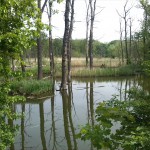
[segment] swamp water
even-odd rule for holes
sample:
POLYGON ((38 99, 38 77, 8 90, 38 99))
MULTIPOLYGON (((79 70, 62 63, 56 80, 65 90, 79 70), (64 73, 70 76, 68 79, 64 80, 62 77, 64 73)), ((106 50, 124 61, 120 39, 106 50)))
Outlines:
MULTIPOLYGON (((20 126, 19 132, 15 139, 15 143, 11 146, 10 150, 92 150, 93 148, 89 140, 85 142, 78 139, 76 139, 76 135, 80 130, 82 125, 89 123, 94 123, 95 110, 99 102, 106 101, 112 98, 113 95, 117 95, 118 100, 125 100, 127 96, 125 93, 129 88, 134 87, 139 87, 143 89, 148 92, 150 91, 150 85, 149 87, 150 80, 142 78, 137 77, 127 78, 107 78, 85 79, 76 79, 72 81, 71 85, 68 85, 68 89, 62 93, 56 89, 59 89, 60 81, 55 81, 55 89, 53 94, 48 98, 29 100, 25 103, 16 105, 15 108, 17 112, 24 113, 25 117, 16 121, 20 126)), ((114 128, 117 128, 117 126, 114 125, 114 128)))

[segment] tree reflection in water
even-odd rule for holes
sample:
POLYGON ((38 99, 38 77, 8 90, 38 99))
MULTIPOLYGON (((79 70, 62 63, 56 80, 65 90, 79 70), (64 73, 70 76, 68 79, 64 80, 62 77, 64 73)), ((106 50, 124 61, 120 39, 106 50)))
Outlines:
POLYGON ((71 89, 72 84, 70 82, 68 85, 68 92, 67 94, 67 90, 65 90, 61 91, 62 98, 63 104, 63 116, 64 124, 65 136, 67 143, 68 150, 77 150, 77 144, 75 136, 75 131, 72 119, 72 87, 71 89), (73 140, 73 144, 72 142, 73 140))
MULTIPOLYGON (((62 92, 56 91, 54 87, 50 98, 44 98, 43 100, 39 100, 27 101, 27 103, 17 104, 17 109, 20 113, 25 114, 25 117, 19 120, 21 126, 20 129, 20 134, 16 140, 16 143, 10 147, 10 150, 26 149, 47 150, 81 150, 94 150, 93 144, 94 145, 92 138, 89 142, 83 143, 76 138, 76 134, 78 133, 78 126, 84 124, 88 123, 93 129, 101 118, 101 128, 103 124, 104 126, 102 132, 95 131, 98 135, 101 139, 100 141, 111 145, 112 146, 118 144, 115 140, 119 142, 125 137, 129 135, 129 132, 131 132, 130 128, 134 128, 135 123, 132 119, 132 116, 125 112, 125 107, 120 107, 123 102, 123 98, 128 103, 128 97, 132 97, 132 94, 127 92, 131 86, 141 87, 144 82, 144 79, 137 82, 136 78, 132 79, 128 78, 118 80, 116 79, 112 81, 110 79, 106 80, 99 79, 97 82, 89 80, 85 81, 79 81, 68 84, 67 90, 62 92), (104 99, 104 94, 109 97, 113 92, 118 94, 118 104, 113 101, 109 102, 105 105, 101 105, 98 114, 98 110, 95 111, 96 104, 104 99), (111 133, 111 129, 115 122, 122 121, 125 125, 122 124, 122 130, 115 132, 117 133, 116 139, 111 134, 111 136, 107 133, 111 133), (118 105, 117 111, 122 108, 123 111, 116 112, 116 108, 111 110, 111 105, 118 105), (110 123, 111 117, 110 119, 111 114, 115 118, 113 123, 110 123), (110 140, 107 139, 109 137, 114 138, 110 140), (124 117, 118 117, 122 115, 123 113, 124 117), (109 136, 106 138, 103 136, 105 135, 109 136), (129 120, 130 124, 127 124, 129 120), (111 140, 111 143, 107 142, 111 140), (108 83, 109 87, 106 86, 108 83)), ((8 122, 12 126, 16 122, 8 122)), ((142 107, 148 110, 145 105, 142 107)), ((138 129, 139 133, 141 129, 139 127, 138 129)), ((97 141, 99 137, 96 137, 97 141)), ((145 89, 148 87, 146 85, 145 89)))

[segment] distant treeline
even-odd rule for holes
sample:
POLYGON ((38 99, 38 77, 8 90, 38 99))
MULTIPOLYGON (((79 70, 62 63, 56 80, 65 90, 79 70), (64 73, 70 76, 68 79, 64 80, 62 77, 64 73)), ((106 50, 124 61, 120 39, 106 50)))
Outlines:
MULTIPOLYGON (((120 40, 115 40, 108 43, 103 43, 97 40, 94 40, 93 45, 93 56, 96 57, 112 57, 110 58, 120 57, 121 59, 121 51, 120 40)), ((84 57, 86 54, 86 43, 85 39, 74 39, 71 41, 72 45, 72 57, 84 57)), ((60 57, 62 54, 62 49, 63 39, 59 38, 55 38, 54 40, 53 38, 53 48, 54 56, 56 57, 60 57)), ((139 41, 138 42, 133 40, 132 43, 131 47, 132 51, 132 59, 140 59, 141 56, 140 47, 139 45, 141 45, 139 41)), ((49 57, 49 40, 46 34, 44 32, 42 35, 42 41, 43 57, 49 57)), ((35 46, 28 50, 26 52, 26 57, 35 58, 37 57, 37 47, 35 46)), ((124 54, 125 52, 125 44, 123 40, 123 44, 124 54)))

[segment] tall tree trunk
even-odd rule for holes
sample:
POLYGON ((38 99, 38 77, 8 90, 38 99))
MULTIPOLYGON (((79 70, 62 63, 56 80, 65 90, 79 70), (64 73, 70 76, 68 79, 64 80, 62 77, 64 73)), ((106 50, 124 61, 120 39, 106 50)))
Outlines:
POLYGON ((89 43, 88 38, 89 32, 88 34, 89 28, 89 4, 87 4, 86 0, 85 0, 86 6, 86 12, 87 10, 86 15, 86 38, 85 43, 86 57, 86 67, 88 67, 88 63, 89 53, 89 43))
POLYGON ((126 0, 126 2, 123 9, 124 10, 124 14, 122 17, 117 10, 117 12, 120 17, 124 19, 124 29, 125 31, 124 32, 125 36, 124 34, 125 38, 125 48, 126 60, 126 64, 130 64, 130 59, 128 50, 128 46, 127 33, 127 19, 128 21, 127 17, 132 7, 132 5, 130 8, 126 9, 127 5, 129 0, 126 0))
POLYGON ((124 64, 124 56, 123 47, 122 34, 122 28, 121 19, 120 22, 120 42, 121 50, 121 54, 122 64, 124 64))
MULTIPOLYGON (((53 42, 52 35, 52 31, 53 30, 49 29, 49 51, 50 65, 50 76, 53 76, 54 70, 54 62, 53 47, 53 42)), ((51 23, 52 15, 52 3, 54 2, 49 1, 49 11, 48 15, 49 23, 49 27, 53 26, 52 25, 51 23)))
POLYGON ((94 0, 94 4, 92 4, 93 0, 89 0, 89 3, 91 11, 91 18, 90 31, 89 46, 89 53, 90 57, 89 55, 90 59, 90 69, 94 68, 93 67, 93 30, 94 22, 95 14, 96 4, 96 0, 94 0))
POLYGON ((38 68, 38 80, 42 79, 43 75, 42 66, 42 48, 41 39, 41 35, 37 40, 37 54, 38 68))
POLYGON ((71 45, 72 33, 73 29, 74 17, 74 1, 76 0, 72 0, 71 5, 71 15, 70 22, 69 35, 67 51, 68 61, 68 82, 72 81, 71 80, 71 49, 72 49, 71 45))
POLYGON ((69 35, 69 15, 70 9, 69 4, 70 6, 70 0, 66 0, 65 13, 65 28, 63 40, 63 44, 62 55, 62 77, 60 89, 62 90, 66 89, 67 75, 67 50, 69 35))
POLYGON ((127 20, 125 18, 125 45, 126 59, 126 64, 129 64, 129 60, 128 49, 128 45, 127 41, 128 43, 127 38, 127 20))
MULTIPOLYGON (((42 68, 42 50, 41 37, 41 31, 39 31, 40 33, 40 35, 37 39, 37 51, 38 65, 38 80, 42 79, 43 75, 42 68)), ((38 0, 38 7, 40 10, 41 12, 41 0, 38 0)), ((41 14, 39 19, 41 20, 42 19, 42 15, 41 14)), ((36 29, 39 30, 41 29, 36 29)))
POLYGON ((146 47, 147 35, 148 30, 147 32, 148 29, 147 28, 148 17, 147 10, 145 10, 145 15, 144 22, 145 20, 144 25, 144 29, 143 42, 144 49, 143 52, 143 59, 146 60, 146 53, 147 45, 146 47))
POLYGON ((131 64, 131 52, 132 40, 132 26, 131 17, 130 19, 130 26, 129 24, 130 32, 130 36, 129 49, 130 62, 131 64))

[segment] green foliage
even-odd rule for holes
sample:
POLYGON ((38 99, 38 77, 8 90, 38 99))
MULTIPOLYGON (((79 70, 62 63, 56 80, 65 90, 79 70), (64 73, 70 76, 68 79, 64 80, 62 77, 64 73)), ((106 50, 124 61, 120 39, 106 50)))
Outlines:
POLYGON ((149 123, 150 117, 149 115, 150 111, 150 95, 140 90, 135 89, 131 89, 128 94, 128 100, 124 101, 120 101, 115 97, 108 101, 100 103, 97 108, 96 111, 96 119, 97 123, 93 126, 91 125, 87 125, 81 129, 80 133, 77 136, 83 140, 91 140, 92 144, 98 149, 101 149, 108 148, 112 150, 116 150, 120 147, 125 150, 131 150, 135 149, 142 150, 148 150, 150 146, 150 121, 149 123), (115 127, 115 131, 111 129, 113 128, 111 127, 115 127), (117 125, 116 127, 114 126, 117 125))
POLYGON ((31 47, 31 45, 35 43, 34 40, 35 36, 38 36, 38 31, 37 33, 36 28, 38 25, 40 29, 42 26, 41 22, 38 19, 39 13, 38 9, 34 0, 0 0, 0 54, 0 149, 3 150, 10 146, 10 144, 14 141, 14 137, 16 133, 17 127, 18 129, 17 125, 13 126, 10 122, 12 122, 19 117, 19 115, 15 113, 14 109, 13 108, 15 102, 22 101, 24 100, 24 97, 18 96, 10 96, 9 94, 11 90, 10 86, 12 81, 16 78, 21 80, 22 76, 23 75, 19 72, 12 72, 11 67, 10 60, 15 59, 21 62, 21 60, 20 56, 23 52, 23 50, 31 47))
POLYGON ((143 66, 143 70, 146 75, 150 76, 150 60, 146 60, 148 61, 144 61, 142 65, 143 66))

